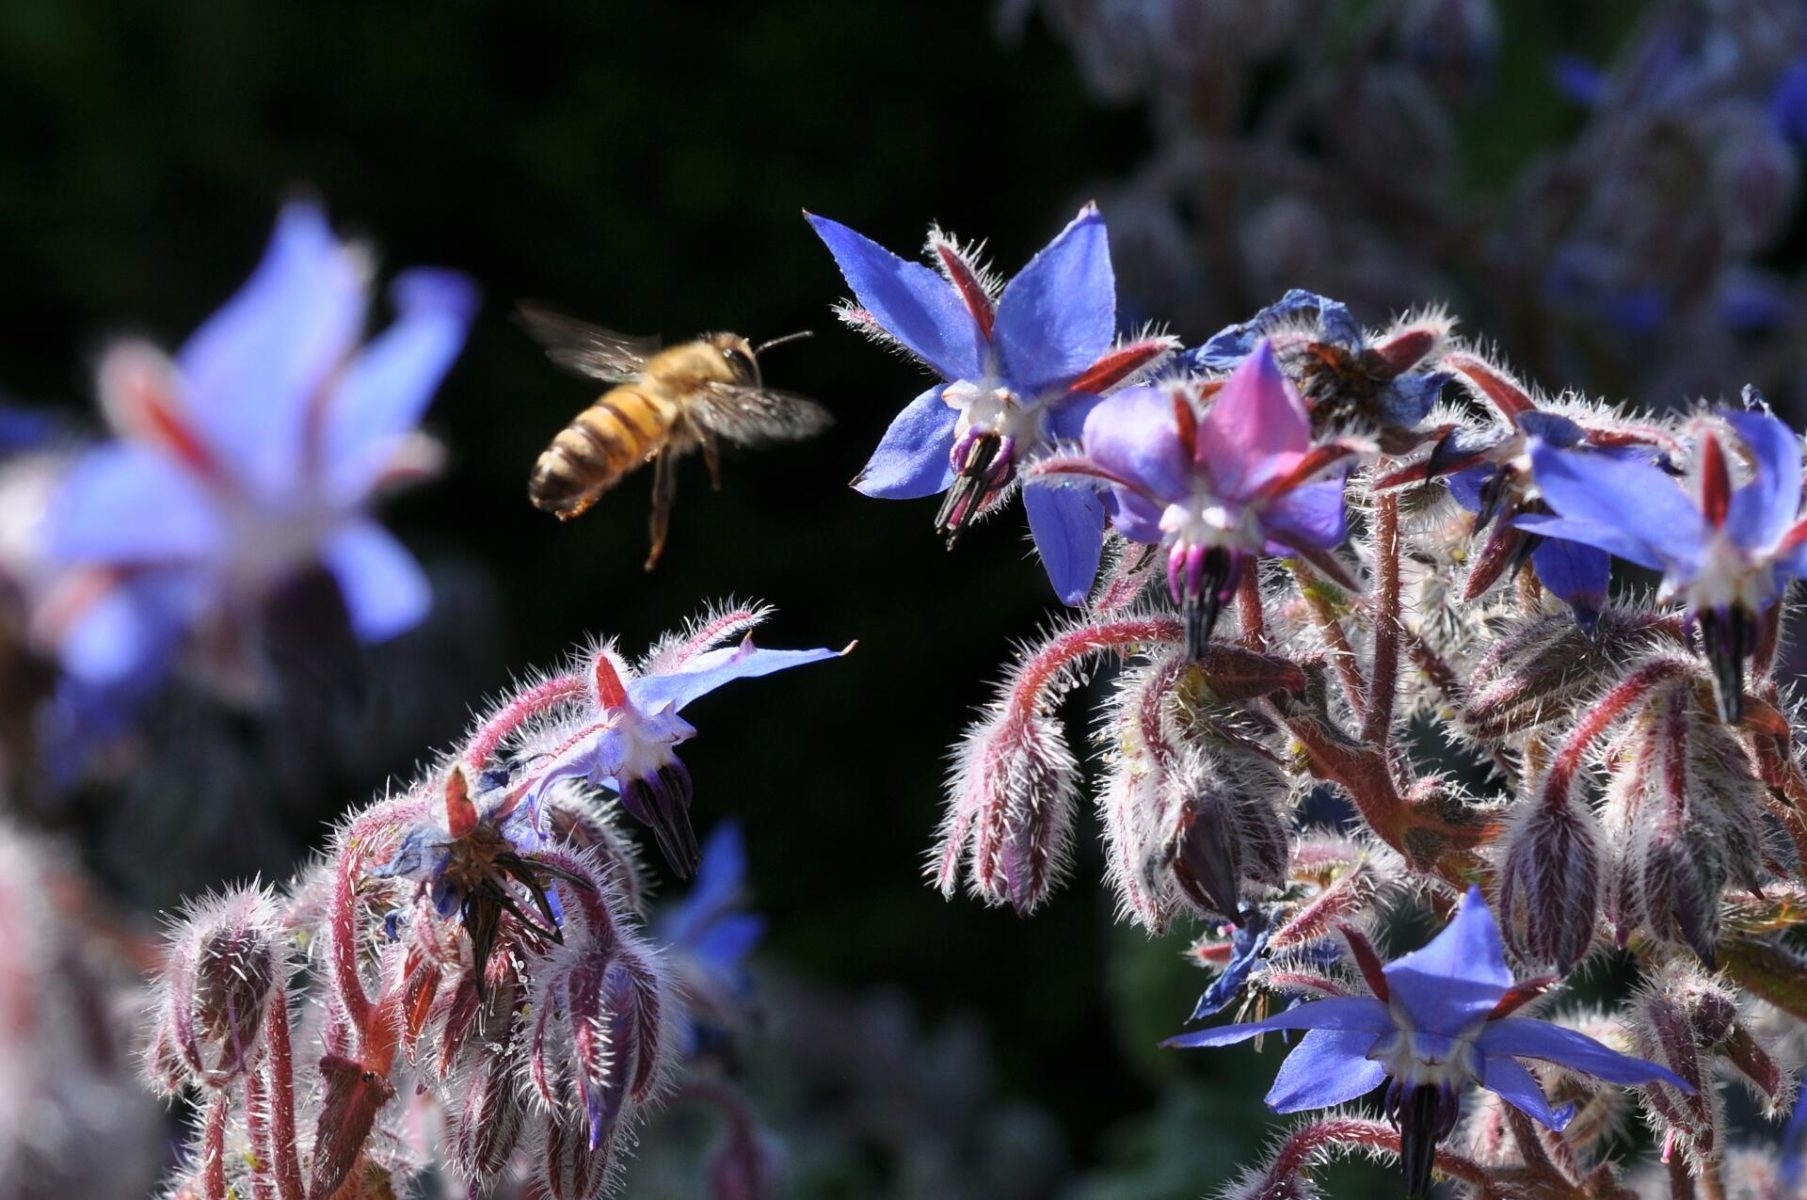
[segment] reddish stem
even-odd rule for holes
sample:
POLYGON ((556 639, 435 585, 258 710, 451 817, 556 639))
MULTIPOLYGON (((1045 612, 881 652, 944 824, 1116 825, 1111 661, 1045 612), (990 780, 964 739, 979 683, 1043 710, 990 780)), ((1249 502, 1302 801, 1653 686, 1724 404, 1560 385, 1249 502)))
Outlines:
POLYGON ((1656 687, 1681 675, 1690 668, 1680 660, 1664 658, 1654 660, 1635 670, 1589 707, 1568 738, 1552 764, 1545 785, 1545 797, 1554 798, 1570 789, 1592 743, 1629 709, 1642 700, 1656 687))
POLYGON ((341 835, 330 898, 327 927, 330 976, 338 1001, 351 1022, 355 1053, 361 1054, 363 1043, 373 1034, 372 1005, 359 970, 360 938, 358 884, 362 877, 369 842, 384 833, 392 833, 421 814, 425 804, 418 797, 404 796, 378 804, 356 819, 341 835))
POLYGON ((258 1070, 253 1067, 244 1077, 245 1109, 249 1137, 252 1149, 252 1164, 251 1187, 254 1200, 275 1200, 271 1179, 273 1159, 264 1093, 263 1079, 258 1070))
POLYGON ((1362 727, 1361 740, 1383 747, 1390 738, 1398 682, 1401 599, 1399 500, 1397 493, 1386 493, 1378 498, 1374 541, 1379 573, 1373 664, 1369 680, 1369 707, 1362 727))
MULTIPOLYGON (((1322 1150, 1335 1147, 1376 1149, 1397 1157, 1400 1150, 1400 1137, 1398 1131, 1378 1122, 1347 1118, 1331 1118, 1305 1126, 1288 1137, 1272 1160, 1266 1173, 1266 1182, 1277 1184, 1295 1176, 1311 1167, 1322 1150)), ((1436 1167, 1447 1176, 1471 1184, 1485 1186, 1488 1180, 1487 1170, 1479 1164, 1440 1148, 1436 1153, 1436 1167)))
POLYGON ((1365 720, 1367 711, 1366 684, 1361 675, 1353 648, 1328 598, 1321 593, 1317 582, 1298 573, 1300 593, 1315 624, 1326 643, 1333 668, 1336 672, 1346 699, 1357 720, 1365 720))
POLYGON ((202 1154, 202 1183, 205 1200, 227 1200, 224 1157, 225 1134, 228 1114, 228 1098, 226 1090, 222 1088, 211 1091, 205 1117, 202 1154))
POLYGON ((1238 587, 1238 600, 1241 629, 1241 639, 1244 646, 1252 651, 1263 652, 1267 649, 1264 616, 1260 587, 1259 570, 1252 567, 1243 572, 1238 587))
POLYGON ((516 695, 481 727, 468 745, 464 756, 466 763, 474 769, 480 769, 501 744, 531 718, 561 704, 581 697, 585 691, 585 682, 581 675, 574 674, 547 680, 516 695))
POLYGON ((304 1193, 296 1135, 294 1072, 286 990, 278 986, 272 997, 267 1020, 268 1053, 265 1065, 269 1074, 270 1130, 277 1188, 280 1200, 303 1200, 304 1193))

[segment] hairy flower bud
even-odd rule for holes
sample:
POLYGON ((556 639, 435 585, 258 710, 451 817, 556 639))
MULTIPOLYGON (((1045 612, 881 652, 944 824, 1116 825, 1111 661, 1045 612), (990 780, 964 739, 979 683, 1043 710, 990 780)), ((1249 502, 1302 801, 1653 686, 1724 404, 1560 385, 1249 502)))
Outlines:
POLYGON ((1203 754, 1189 752, 1167 782, 1179 798, 1167 806, 1176 813, 1169 851, 1172 875, 1181 890, 1203 913, 1237 921, 1242 910, 1241 893, 1243 880, 1280 888, 1285 883, 1289 844, 1288 834, 1271 800, 1272 790, 1258 791, 1208 763, 1203 754))
POLYGON ((1657 614, 1613 609, 1602 612, 1591 635, 1567 614, 1533 617, 1500 637, 1478 662, 1469 680, 1465 718, 1470 734, 1484 741, 1507 741, 1553 721, 1569 719, 1588 698, 1619 678, 1627 662, 1642 650, 1679 637, 1679 631, 1657 614))
POLYGON ((543 1152, 534 1156, 539 1169, 540 1183, 552 1200, 593 1200, 606 1191, 614 1164, 614 1135, 599 1143, 592 1142, 592 1131, 583 1115, 562 1105, 544 1115, 543 1152))
POLYGON ((1572 786, 1539 787, 1533 796, 1520 802, 1503 836, 1504 853, 1499 873, 1498 912, 1506 942, 1519 957, 1533 964, 1552 964, 1565 973, 1585 955, 1592 944, 1602 903, 1603 879, 1602 833, 1590 807, 1574 796, 1572 786))
POLYGON ((1044 899, 1058 878, 1070 846, 1074 803, 1078 788, 1077 767, 1057 717, 1003 710, 970 730, 959 751, 950 784, 951 806, 938 855, 943 864, 940 876, 944 893, 953 889, 962 840, 970 839, 970 864, 974 890, 990 903, 1009 903, 1020 913, 1030 912, 1044 899))
POLYGON ((248 887, 194 904, 174 932, 162 981, 164 994, 152 1039, 153 1053, 149 1062, 154 1082, 171 1090, 191 1081, 218 1088, 243 1073, 254 1060, 268 1006, 277 988, 284 986, 283 935, 276 906, 267 891, 248 887))
MULTIPOLYGON (((572 1110, 582 1115, 589 1149, 600 1151, 613 1144, 618 1129, 659 1090, 667 1060, 669 1005, 662 961, 628 931, 610 897, 600 891, 579 896, 579 917, 565 946, 535 966, 525 1043, 526 1075, 542 1101, 556 1112, 572 1110)), ((582 867, 582 860, 560 858, 559 866, 582 867)), ((566 1166, 577 1171, 575 1157, 566 1166)))
POLYGON ((512 1040, 506 1045, 485 1047, 485 1052, 474 1055, 442 1089, 447 1098, 447 1155, 463 1177, 478 1189, 489 1186, 507 1166, 522 1133, 526 1114, 526 1096, 520 1084, 522 1064, 518 1041, 512 1040))
POLYGON ((1723 1143, 1724 1105, 1712 1082, 1709 1057, 1701 1046, 1689 998, 1697 975, 1685 969, 1674 969, 1657 974, 1633 999, 1627 1025, 1631 1032, 1635 1054, 1668 1068, 1694 1089, 1690 1094, 1661 1081, 1645 1085, 1642 1094, 1645 1108, 1657 1129, 1665 1134, 1666 1145, 1680 1145, 1694 1162, 1712 1160, 1723 1143))
POLYGON ((1687 945, 1705 962, 1712 964, 1723 888, 1734 878, 1754 887, 1761 870, 1763 791, 1744 745, 1702 705, 1692 680, 1684 679, 1657 691, 1617 743, 1607 794, 1607 826, 1619 850, 1619 866, 1613 894, 1614 918, 1623 929, 1638 925, 1661 937, 1687 945))

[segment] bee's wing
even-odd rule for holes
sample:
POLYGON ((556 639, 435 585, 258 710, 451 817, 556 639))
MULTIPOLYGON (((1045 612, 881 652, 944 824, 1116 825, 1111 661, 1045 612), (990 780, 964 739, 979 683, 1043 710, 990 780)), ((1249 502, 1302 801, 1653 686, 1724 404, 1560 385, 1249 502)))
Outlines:
POLYGON ((767 388, 715 383, 698 389, 692 411, 695 421, 708 431, 727 441, 752 446, 803 439, 815 435, 833 423, 833 416, 819 404, 802 396, 767 388))
POLYGON ((578 374, 613 382, 620 382, 638 376, 647 360, 660 349, 659 338, 627 335, 596 326, 531 302, 523 302, 517 306, 517 320, 544 349, 553 363, 578 374))

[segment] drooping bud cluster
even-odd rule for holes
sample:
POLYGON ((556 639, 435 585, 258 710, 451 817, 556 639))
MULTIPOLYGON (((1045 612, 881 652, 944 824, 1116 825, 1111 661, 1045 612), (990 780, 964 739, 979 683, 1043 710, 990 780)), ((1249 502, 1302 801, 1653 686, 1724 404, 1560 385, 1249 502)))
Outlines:
POLYGON ((694 863, 686 805, 649 806, 636 788, 676 764, 669 747, 696 732, 675 711, 720 684, 834 656, 830 651, 760 651, 744 635, 764 612, 739 607, 715 613, 666 643, 635 673, 608 646, 583 657, 578 670, 527 685, 479 723, 458 752, 434 764, 416 784, 357 813, 338 832, 327 858, 284 895, 252 887, 197 904, 177 926, 160 980, 161 998, 149 1056, 150 1071, 169 1092, 198 1084, 207 1095, 205 1116, 176 1194, 214 1200, 236 1193, 276 1200, 399 1194, 431 1166, 479 1190, 593 1200, 614 1186, 624 1148, 688 1051, 672 963, 641 934, 643 885, 635 851, 617 823, 621 811, 648 825, 680 874, 694 863), (435 1111, 438 1145, 399 1135, 421 1104, 435 1111), (308 955, 291 995, 290 972, 308 955))

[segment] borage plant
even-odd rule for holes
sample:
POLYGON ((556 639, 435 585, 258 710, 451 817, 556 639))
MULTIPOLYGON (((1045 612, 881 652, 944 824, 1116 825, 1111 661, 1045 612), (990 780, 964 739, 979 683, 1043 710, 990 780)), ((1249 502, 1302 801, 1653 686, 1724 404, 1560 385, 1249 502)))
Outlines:
MULTIPOLYGON (((1398 1156, 1415 1197, 1441 1175, 1475 1198, 1627 1196, 1617 1115, 1632 1095, 1660 1139, 1666 1194, 1693 1197, 1778 1177, 1774 1153, 1730 1147, 1719 1078, 1739 1078, 1771 1115, 1788 1109, 1800 1081, 1791 1046, 1807 1016, 1807 968, 1788 940, 1807 903, 1807 786, 1778 664, 1784 591, 1803 570, 1800 442, 1758 399, 1670 418, 1534 391, 1430 314, 1367 333, 1334 300, 1297 291, 1140 384, 1052 418, 1043 437, 1011 442, 1013 473, 1076 512, 1087 495, 1108 514, 1105 569, 1082 612, 1024 651, 955 753, 945 819, 929 867, 935 885, 1029 912, 1044 902, 1073 857, 1084 776, 1056 709, 1094 662, 1114 663, 1117 677, 1094 723, 1103 772, 1094 800, 1122 913, 1156 934, 1185 917, 1206 926, 1190 957, 1217 972, 1192 1019, 1240 1006, 1253 1022, 1178 1035, 1173 1045, 1220 1046, 1269 1030, 1307 1030, 1268 1097, 1280 1112, 1320 1109, 1225 1193, 1235 1197, 1316 1195, 1310 1178, 1327 1157, 1350 1153, 1398 1156), (1615 1012, 1573 1008, 1531 1019, 1585 961, 1620 958, 1639 981, 1615 1012), (1426 908, 1450 924, 1430 945, 1385 965, 1373 939, 1401 910, 1426 908), (1629 578, 1609 599, 1610 557, 1664 572, 1658 593, 1629 578), (1389 1080, 1382 1121, 1344 1107, 1389 1080), (1347 802, 1342 818, 1308 817, 1326 794, 1347 802)), ((955 476, 923 440, 923 491, 955 476)), ((947 388, 918 399, 911 413, 959 407, 947 388)), ((1098 349, 1088 334, 1051 358, 1076 364, 1098 349)), ((895 425, 875 463, 898 449, 895 425)))
POLYGON ((735 845, 714 842, 699 895, 670 913, 661 946, 648 937, 641 866, 616 814, 650 825, 673 867, 688 873, 698 857, 689 822, 690 778, 670 749, 696 732, 675 711, 721 684, 836 657, 836 650, 770 651, 753 646, 748 632, 767 610, 732 606, 665 640, 634 670, 609 643, 511 694, 415 782, 349 816, 321 861, 282 890, 239 888, 193 905, 171 932, 147 1068, 161 1090, 199 1092, 202 1120, 175 1195, 200 1199, 395 1196, 430 1169, 449 1170, 476 1193, 589 1200, 607 1190, 649 1104, 669 1087, 728 1111, 732 1131, 711 1171, 729 1182, 770 1173, 743 1105, 708 1071, 696 1021, 726 1021, 733 970, 757 928, 731 912, 740 876, 735 845), (443 1132, 436 1147, 410 1132, 427 1116, 443 1132))

